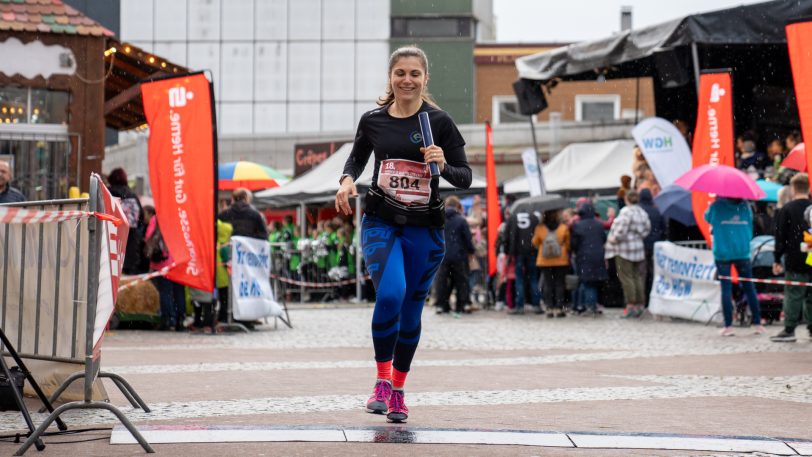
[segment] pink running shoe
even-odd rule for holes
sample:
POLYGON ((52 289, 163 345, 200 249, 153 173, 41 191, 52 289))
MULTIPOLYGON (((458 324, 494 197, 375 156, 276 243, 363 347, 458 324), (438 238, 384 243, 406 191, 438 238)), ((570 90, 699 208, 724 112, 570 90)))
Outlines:
POLYGON ((391 394, 392 394, 392 387, 390 382, 386 380, 378 380, 375 385, 373 393, 370 397, 366 404, 366 412, 374 414, 384 414, 389 410, 388 406, 391 394))
POLYGON ((397 423, 404 423, 407 419, 409 410, 405 404, 404 395, 403 390, 393 390, 389 401, 389 405, 387 417, 388 422, 397 423))

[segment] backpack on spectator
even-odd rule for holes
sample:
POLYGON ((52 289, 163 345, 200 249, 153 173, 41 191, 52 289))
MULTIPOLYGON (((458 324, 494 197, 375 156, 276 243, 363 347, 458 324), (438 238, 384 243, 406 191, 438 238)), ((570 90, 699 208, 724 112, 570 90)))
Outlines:
POLYGON ((550 231, 548 227, 548 232, 544 239, 541 247, 542 251, 542 257, 547 258, 559 258, 562 254, 562 247, 558 240, 557 234, 557 230, 551 230, 550 231))
POLYGON ((161 233, 160 228, 156 226, 155 231, 146 239, 144 249, 145 256, 151 261, 156 263, 160 263, 168 258, 167 248, 161 233))

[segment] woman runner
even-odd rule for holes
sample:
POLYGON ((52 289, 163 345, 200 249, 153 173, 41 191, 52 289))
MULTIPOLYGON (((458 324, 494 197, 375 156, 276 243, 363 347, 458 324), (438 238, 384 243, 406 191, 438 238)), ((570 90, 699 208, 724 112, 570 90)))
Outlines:
POLYGON ((373 393, 366 405, 367 412, 386 415, 389 422, 405 422, 409 411, 404 402, 404 385, 421 334, 421 313, 435 274, 444 255, 444 205, 438 191, 438 179, 431 177, 429 163, 436 163, 442 177, 458 188, 469 188, 473 176, 463 149, 465 142, 450 116, 436 106, 426 88, 429 79, 427 57, 421 49, 411 46, 397 49, 389 59, 389 78, 385 94, 378 102, 380 107, 361 115, 352 151, 345 165, 335 203, 337 211, 348 215, 352 213, 349 197, 358 195, 354 182, 364 170, 370 155, 374 151, 374 170, 372 184, 366 196, 361 231, 361 240, 365 262, 377 293, 372 322, 372 333, 377 371, 377 378, 373 393), (428 112, 435 145, 423 148, 418 113, 428 112))

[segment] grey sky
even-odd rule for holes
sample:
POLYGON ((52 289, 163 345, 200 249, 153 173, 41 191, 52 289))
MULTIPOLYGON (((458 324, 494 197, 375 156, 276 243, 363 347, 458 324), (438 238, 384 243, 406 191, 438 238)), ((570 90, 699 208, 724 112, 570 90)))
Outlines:
POLYGON ((652 0, 493 0, 494 13, 496 17, 497 42, 522 42, 526 43, 543 42, 569 42, 600 38, 610 35, 620 29, 620 6, 632 6, 633 28, 639 28, 655 24, 696 12, 704 12, 747 4, 759 3, 759 0, 672 0, 668 1, 652 0))

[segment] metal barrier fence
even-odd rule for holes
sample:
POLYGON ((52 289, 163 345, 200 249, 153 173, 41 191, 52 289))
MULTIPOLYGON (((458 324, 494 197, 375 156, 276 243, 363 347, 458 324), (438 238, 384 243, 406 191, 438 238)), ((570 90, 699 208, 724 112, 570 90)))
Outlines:
MULTIPOLYGON (((85 328, 78 318, 86 313, 87 291, 86 285, 89 259, 79 254, 88 250, 88 219, 78 219, 52 223, 30 224, 4 224, 2 249, 2 297, 0 301, 0 325, 10 340, 16 343, 18 352, 25 358, 40 359, 80 364, 84 362, 79 346, 85 337, 85 328), (54 286, 53 293, 49 287, 44 290, 43 283, 54 286)), ((87 211, 87 199, 33 202, 9 206, 45 211, 87 211)))
POLYGON ((68 377, 52 395, 49 401, 54 401, 74 382, 80 379, 84 381, 84 399, 63 404, 51 413, 28 438, 14 455, 23 455, 30 446, 37 442, 46 429, 66 411, 76 409, 103 409, 112 412, 132 434, 147 452, 155 452, 118 408, 106 402, 92 401, 93 385, 96 378, 109 378, 135 408, 149 409, 130 385, 121 376, 100 371, 100 356, 94 356, 94 329, 98 327, 97 310, 99 295, 99 273, 102 263, 103 243, 108 241, 103 222, 96 216, 105 211, 100 178, 92 175, 90 199, 31 202, 12 206, 27 210, 39 210, 38 217, 33 217, 26 223, 3 221, 2 270, 2 286, 0 326, 12 342, 16 341, 19 354, 24 358, 83 364, 85 369, 68 377), (85 217, 53 221, 57 211, 72 211, 83 212, 85 217))
POLYGON ((358 296, 358 262, 353 261, 351 265, 348 259, 338 263, 335 259, 354 254, 357 260, 358 253, 354 245, 342 248, 328 245, 322 240, 304 239, 295 244, 282 242, 271 243, 271 278, 276 298, 289 302, 297 298, 302 302, 314 299, 325 301, 358 296))
POLYGON ((708 245, 707 241, 703 240, 691 240, 687 241, 678 241, 674 243, 679 246, 696 249, 707 250, 711 248, 708 245))

